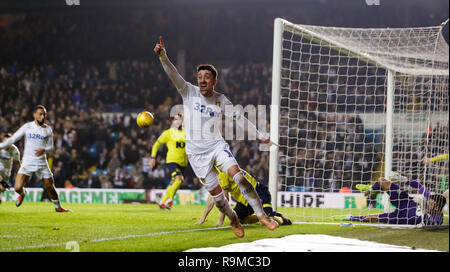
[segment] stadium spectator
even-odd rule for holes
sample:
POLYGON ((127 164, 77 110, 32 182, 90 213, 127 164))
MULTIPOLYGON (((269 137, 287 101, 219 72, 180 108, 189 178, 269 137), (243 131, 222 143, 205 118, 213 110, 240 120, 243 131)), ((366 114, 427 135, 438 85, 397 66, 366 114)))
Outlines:
POLYGON ((65 187, 63 188, 68 189, 73 189, 76 187, 74 186, 73 185, 70 180, 66 180, 65 183, 65 187))

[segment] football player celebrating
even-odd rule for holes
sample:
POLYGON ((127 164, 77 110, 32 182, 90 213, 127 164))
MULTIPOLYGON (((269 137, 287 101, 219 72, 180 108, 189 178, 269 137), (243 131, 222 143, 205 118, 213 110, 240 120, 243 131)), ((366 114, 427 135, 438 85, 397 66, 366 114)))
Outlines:
POLYGON ((237 214, 231 208, 218 181, 218 173, 214 167, 215 165, 222 171, 227 173, 239 187, 243 195, 255 212, 261 224, 265 226, 270 230, 274 230, 279 226, 277 222, 268 216, 264 211, 259 197, 251 183, 246 180, 237 162, 230 151, 229 146, 221 135, 220 127, 223 112, 226 116, 237 120, 241 119, 246 121, 248 131, 252 130, 264 144, 271 144, 270 140, 264 137, 253 124, 237 111, 233 111, 231 114, 225 111, 226 106, 232 106, 231 102, 222 94, 215 91, 215 87, 218 81, 217 76, 217 71, 214 66, 209 64, 197 66, 197 86, 185 81, 168 58, 162 37, 161 36, 159 42, 155 45, 154 52, 159 58, 163 68, 183 99, 184 111, 184 123, 186 130, 186 152, 193 171, 211 195, 217 208, 229 218, 233 233, 238 237, 244 237, 244 230, 239 221, 237 214))
MULTIPOLYGON (((0 204, 1 202, 1 195, 6 189, 10 188, 9 182, 14 160, 15 161, 18 162, 20 168, 20 152, 16 145, 12 145, 6 149, 0 149, 0 204)), ((2 142, 6 141, 6 139, 11 137, 11 133, 3 133, 1 137, 2 142)))
POLYGON ((186 139, 186 135, 183 126, 182 114, 180 113, 173 117, 171 128, 164 131, 160 136, 152 147, 151 158, 148 165, 153 169, 156 164, 156 156, 159 148, 162 144, 166 144, 168 150, 166 156, 166 166, 169 170, 171 177, 171 183, 166 189, 165 193, 158 205, 161 209, 169 209, 172 207, 173 199, 177 191, 180 187, 184 180, 183 174, 188 162, 187 156, 185 151, 186 139))
MULTIPOLYGON (((258 222, 257 216, 255 215, 253 210, 244 197, 238 187, 234 182, 232 178, 227 174, 218 170, 219 174, 218 179, 221 186, 224 191, 225 196, 229 201, 229 192, 231 196, 237 203, 234 209, 241 223, 250 224, 258 222)), ((241 170, 246 178, 252 185, 255 189, 262 202, 263 208, 266 214, 276 220, 281 225, 292 225, 291 221, 283 216, 281 213, 275 212, 272 208, 270 192, 266 186, 257 180, 246 171, 241 170)), ((196 224, 203 224, 214 205, 214 203, 210 194, 208 197, 206 206, 203 214, 196 224)), ((221 213, 218 221, 214 226, 222 226, 224 221, 225 214, 221 213)))
POLYGON ((46 109, 43 105, 39 105, 34 108, 33 114, 34 120, 25 124, 4 142, 0 143, 0 149, 4 149, 9 147, 23 137, 25 138, 24 151, 21 166, 16 176, 14 187, 15 190, 19 195, 16 201, 17 208, 21 205, 26 194, 24 187, 34 172, 43 182, 44 187, 49 193, 49 195, 55 207, 55 212, 71 212, 63 208, 60 203, 59 198, 54 186, 53 174, 49 168, 47 160, 47 156, 53 149, 53 133, 51 127, 44 123, 47 113, 46 109))

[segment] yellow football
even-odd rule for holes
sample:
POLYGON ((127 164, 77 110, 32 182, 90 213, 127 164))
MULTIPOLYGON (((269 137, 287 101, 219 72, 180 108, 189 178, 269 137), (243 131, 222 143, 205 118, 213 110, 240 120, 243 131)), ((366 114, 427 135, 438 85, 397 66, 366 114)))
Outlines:
POLYGON ((153 114, 147 111, 142 111, 144 112, 139 113, 136 120, 137 124, 140 128, 148 128, 153 125, 154 119, 154 118, 153 114))

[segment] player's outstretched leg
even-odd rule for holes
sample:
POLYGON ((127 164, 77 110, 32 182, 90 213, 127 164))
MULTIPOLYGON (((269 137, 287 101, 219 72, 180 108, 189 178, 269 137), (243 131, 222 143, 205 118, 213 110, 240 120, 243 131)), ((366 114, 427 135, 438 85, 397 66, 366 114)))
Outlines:
POLYGON ((19 193, 19 196, 17 198, 15 203, 16 207, 22 206, 20 205, 22 204, 25 197, 27 193, 25 189, 23 187, 22 192, 23 193, 19 193))
POLYGON ((261 225, 265 226, 268 229, 273 231, 280 226, 274 219, 269 217, 264 211, 262 206, 261 201, 255 189, 251 184, 251 183, 247 181, 242 173, 236 165, 237 169, 237 173, 233 169, 228 171, 232 173, 231 174, 235 173, 233 176, 233 180, 238 186, 242 194, 249 204, 250 204, 258 218, 261 225))
POLYGON ((279 225, 277 221, 270 217, 265 214, 262 216, 258 217, 259 221, 261 225, 266 227, 268 229, 272 231, 279 227, 279 225))
POLYGON ((169 199, 166 204, 166 207, 170 209, 172 207, 174 196, 175 198, 176 193, 179 189, 181 186, 183 182, 183 176, 175 176, 172 185, 172 187, 169 193, 169 199))
POLYGON ((230 224, 233 232, 236 236, 240 238, 244 237, 245 233, 243 228, 236 213, 233 210, 233 219, 230 219, 230 224))
POLYGON ((71 211, 62 207, 60 203, 58 195, 54 186, 53 178, 48 178, 50 179, 43 179, 43 183, 45 187, 45 188, 49 193, 50 198, 53 203, 55 207, 55 211, 58 212, 71 212, 71 211))
POLYGON ((172 200, 170 198, 169 200, 170 192, 172 189, 172 184, 170 184, 166 189, 165 193, 158 204, 159 208, 162 209, 171 209, 167 207, 168 202, 172 200))
POLYGON ((229 218, 231 227, 233 232, 236 236, 240 238, 244 237, 245 233, 243 228, 235 211, 232 210, 227 200, 224 196, 224 193, 219 184, 219 186, 209 192, 212 196, 216 207, 229 218))
POLYGON ((19 195, 17 199, 15 204, 17 208, 18 207, 22 205, 24 199, 26 194, 26 190, 24 188, 25 184, 28 182, 29 176, 19 173, 18 173, 16 177, 14 186, 15 192, 19 195))

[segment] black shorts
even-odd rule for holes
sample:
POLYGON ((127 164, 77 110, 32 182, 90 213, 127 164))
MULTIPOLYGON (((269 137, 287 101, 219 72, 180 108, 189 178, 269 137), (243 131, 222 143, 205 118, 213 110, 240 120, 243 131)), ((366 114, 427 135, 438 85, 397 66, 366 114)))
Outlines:
MULTIPOLYGON (((272 208, 271 200, 271 196, 269 191, 267 187, 263 184, 259 182, 258 183, 255 189, 262 203, 264 211, 268 216, 275 216, 275 213, 272 208)), ((238 202, 235 207, 234 210, 237 214, 239 219, 241 220, 248 216, 253 214, 254 212, 253 208, 248 204, 246 206, 238 202)))
POLYGON ((182 175, 184 175, 185 167, 183 167, 179 165, 176 163, 168 163, 165 165, 167 169, 169 174, 170 174, 171 180, 173 180, 175 176, 182 175))

